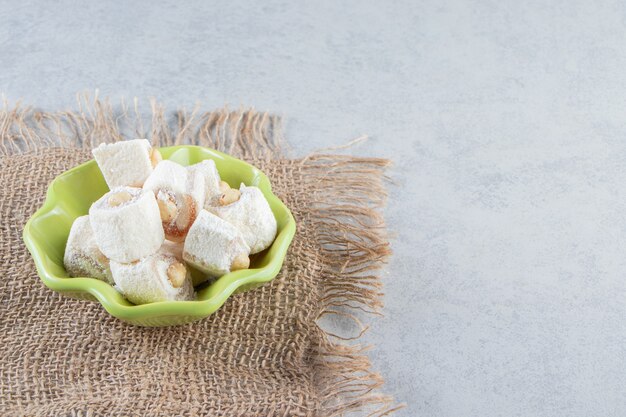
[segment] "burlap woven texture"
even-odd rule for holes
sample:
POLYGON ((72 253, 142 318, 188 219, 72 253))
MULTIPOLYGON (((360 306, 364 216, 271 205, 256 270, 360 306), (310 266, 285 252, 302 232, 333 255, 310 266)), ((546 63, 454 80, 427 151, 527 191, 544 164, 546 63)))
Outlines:
POLYGON ((7 416, 75 416, 134 415, 157 416, 330 416, 353 412, 383 416, 395 410, 389 397, 376 392, 383 380, 372 372, 363 347, 342 342, 319 327, 317 320, 328 313, 351 316, 350 309, 378 310, 380 306, 380 282, 375 273, 389 252, 383 223, 378 211, 384 200, 383 173, 387 160, 320 155, 298 160, 285 159, 280 149, 280 119, 252 111, 180 112, 170 121, 155 102, 150 130, 144 133, 140 115, 129 116, 127 107, 117 114, 109 105, 97 100, 77 113, 40 113, 28 108, 5 109, 0 115, 0 217, 0 260, 2 267, 0 291, 0 411, 7 416), (56 175, 90 158, 89 148, 102 141, 112 141, 134 136, 148 136, 155 145, 189 143, 209 146, 248 160, 268 174, 276 194, 288 205, 297 221, 298 231, 279 276, 270 283, 252 291, 232 296, 220 310, 203 321, 170 328, 144 328, 131 326, 109 316, 98 303, 71 299, 49 290, 41 283, 21 237, 23 225, 44 200, 47 185, 56 175))

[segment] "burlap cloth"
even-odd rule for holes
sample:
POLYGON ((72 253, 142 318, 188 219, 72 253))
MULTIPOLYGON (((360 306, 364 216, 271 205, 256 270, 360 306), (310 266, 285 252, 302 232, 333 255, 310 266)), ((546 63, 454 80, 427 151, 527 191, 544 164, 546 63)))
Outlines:
POLYGON ((383 222, 378 212, 385 195, 382 179, 386 160, 320 155, 298 160, 285 159, 280 148, 279 118, 251 111, 181 112, 168 119, 165 112, 153 103, 152 123, 146 132, 138 114, 130 117, 126 107, 118 114, 109 106, 98 101, 76 113, 41 113, 28 108, 5 109, 0 115, 0 169, 0 260, 3 268, 0 283, 0 408, 3 416, 101 416, 105 415, 188 416, 331 416, 356 411, 381 415, 394 411, 391 398, 376 392, 383 380, 373 372, 361 346, 346 343, 327 333, 317 323, 326 313, 350 316, 353 309, 377 310, 380 306, 380 279, 374 274, 389 253, 383 222), (190 143, 213 147, 246 159, 267 173, 277 194, 292 211, 299 228, 279 276, 270 283, 252 291, 232 296, 221 309, 205 320, 183 326, 164 328, 144 328, 128 325, 108 315, 99 303, 70 299, 44 287, 20 236, 25 222, 43 202, 48 184, 58 174, 90 158, 89 148, 102 141, 120 140, 124 137, 148 136, 155 145, 190 143))

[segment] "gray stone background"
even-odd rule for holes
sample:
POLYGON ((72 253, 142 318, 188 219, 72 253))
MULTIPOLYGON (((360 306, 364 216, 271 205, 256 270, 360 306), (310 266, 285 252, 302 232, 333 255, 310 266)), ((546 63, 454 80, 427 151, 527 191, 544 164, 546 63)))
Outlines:
POLYGON ((97 88, 110 98, 155 96, 171 109, 201 101, 205 107, 250 105, 282 114, 286 120, 286 135, 298 156, 366 134, 372 139, 345 152, 391 158, 395 161, 387 220, 396 237, 393 243, 395 254, 384 275, 386 286, 385 317, 373 320, 364 340, 377 346, 371 353, 375 368, 387 378, 386 390, 408 405, 399 416, 626 416, 626 262, 624 254, 626 232, 626 3, 618 1, 471 1, 177 2, 35 2, 0 2, 0 89, 11 102, 19 98, 47 109, 75 108, 74 93, 97 88))

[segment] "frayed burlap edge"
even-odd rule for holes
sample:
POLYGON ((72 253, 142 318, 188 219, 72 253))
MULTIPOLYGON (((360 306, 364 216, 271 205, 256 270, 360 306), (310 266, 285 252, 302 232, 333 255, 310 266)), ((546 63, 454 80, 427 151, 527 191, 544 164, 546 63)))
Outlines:
POLYGON ((258 112, 252 109, 243 109, 231 111, 226 108, 209 112, 200 112, 198 105, 190 111, 183 109, 171 114, 154 99, 150 99, 151 115, 149 123, 139 109, 139 103, 136 98, 132 103, 122 100, 120 106, 113 107, 107 99, 99 99, 97 92, 94 98, 84 93, 77 96, 78 111, 43 112, 19 102, 12 107, 5 99, 0 116, 0 156, 28 152, 47 147, 57 147, 90 149, 104 142, 113 142, 135 137, 150 139, 154 146, 193 145, 207 146, 246 159, 275 157, 282 154, 280 147, 282 142, 280 118, 265 112, 258 112))
MULTIPOLYGON (((319 318, 328 315, 338 315, 354 320, 361 328, 361 333, 352 338, 331 334, 317 324, 312 328, 310 361, 314 374, 312 378, 319 390, 322 416, 337 416, 360 411, 369 411, 368 416, 386 416, 403 407, 395 404, 392 397, 378 392, 384 381, 380 375, 373 372, 366 351, 371 347, 345 344, 344 340, 357 340, 367 329, 350 311, 358 310, 380 315, 382 295, 380 278, 376 274, 390 254, 388 239, 381 211, 386 199, 384 172, 390 161, 383 159, 314 154, 297 162, 307 166, 307 180, 317 185, 314 207, 315 216, 310 219, 315 225, 317 240, 321 247, 323 289, 319 318)), ((189 111, 183 109, 171 114, 154 99, 150 100, 151 111, 149 122, 139 109, 137 98, 130 103, 122 99, 120 106, 112 106, 108 99, 99 99, 97 91, 94 97, 87 94, 77 94, 78 111, 44 112, 20 103, 10 106, 6 99, 0 115, 0 158, 50 147, 90 149, 101 143, 118 141, 134 137, 148 138, 154 146, 189 145, 205 146, 245 159, 260 159, 285 158, 280 117, 251 109, 230 110, 226 108, 203 113, 197 106, 189 111)))

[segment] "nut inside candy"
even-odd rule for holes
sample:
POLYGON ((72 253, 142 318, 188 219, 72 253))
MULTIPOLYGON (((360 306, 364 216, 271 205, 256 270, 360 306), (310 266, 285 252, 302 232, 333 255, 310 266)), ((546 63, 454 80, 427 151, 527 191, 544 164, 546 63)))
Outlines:
POLYGON ((193 220, 195 220, 195 203, 192 197, 186 194, 183 199, 183 203, 177 218, 175 222, 176 226, 179 230, 186 230, 190 227, 193 220))
POLYGON ((219 187, 220 193, 225 193, 228 189, 229 191, 230 187, 228 183, 222 180, 221 182, 220 180, 219 187))
POLYGON ((162 156, 159 150, 153 148, 150 152, 150 159, 152 166, 152 167, 156 167, 157 164, 162 161, 162 156))
POLYGON ((184 265, 179 262, 175 262, 168 267, 167 272, 168 279, 174 288, 179 288, 183 285, 186 274, 186 269, 184 265))
POLYGON ((170 195, 162 193, 158 193, 157 203, 158 203, 161 220, 165 223, 170 223, 178 214, 178 209, 174 198, 170 195))
POLYGON ((239 270, 244 269, 248 269, 250 265, 250 260, 248 256, 244 253, 236 256, 233 260, 231 264, 231 271, 239 270))
POLYGON ((131 201, 132 197, 130 193, 126 191, 120 191, 118 192, 113 194, 109 196, 108 201, 109 205, 113 207, 116 207, 126 202, 131 201))
POLYGON ((218 200, 218 204, 221 206, 224 206, 235 202, 239 200, 241 193, 239 190, 235 189, 229 189, 221 195, 218 200))

